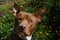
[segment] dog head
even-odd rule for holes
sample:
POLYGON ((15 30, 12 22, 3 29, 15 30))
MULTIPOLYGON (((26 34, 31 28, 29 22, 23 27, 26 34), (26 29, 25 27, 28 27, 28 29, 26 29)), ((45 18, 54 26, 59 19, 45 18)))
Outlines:
POLYGON ((25 36, 30 36, 33 32, 35 29, 38 22, 41 22, 42 18, 43 15, 46 9, 47 8, 42 8, 40 9, 35 13, 34 14, 25 12, 21 10, 17 4, 15 2, 13 9, 15 18, 14 29, 18 35, 25 36))

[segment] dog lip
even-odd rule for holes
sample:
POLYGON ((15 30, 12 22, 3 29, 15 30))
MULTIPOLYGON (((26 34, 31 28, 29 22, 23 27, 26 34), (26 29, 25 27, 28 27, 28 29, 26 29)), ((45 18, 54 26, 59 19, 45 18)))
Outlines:
POLYGON ((23 32, 25 36, 29 36, 33 33, 26 33, 26 31, 24 30, 20 32, 23 32))
POLYGON ((26 31, 23 31, 24 35, 26 36, 28 35, 24 32, 26 31))
POLYGON ((24 32, 25 29, 24 28, 20 28, 20 31, 23 32, 24 32))
POLYGON ((21 27, 18 29, 22 30, 26 30, 24 28, 20 26, 21 27))
POLYGON ((26 29, 20 29, 20 31, 24 31, 26 29))

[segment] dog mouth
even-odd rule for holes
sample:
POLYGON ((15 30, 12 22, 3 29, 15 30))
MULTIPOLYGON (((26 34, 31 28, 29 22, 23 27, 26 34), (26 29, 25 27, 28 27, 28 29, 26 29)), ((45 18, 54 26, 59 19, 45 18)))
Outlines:
POLYGON ((19 31, 20 35, 30 36, 29 35, 31 34, 28 28, 19 27, 20 33, 19 31))
POLYGON ((22 33, 25 29, 22 27, 19 28, 22 33))
POLYGON ((25 29, 24 31, 23 29, 23 33, 27 36, 30 36, 31 34, 29 30, 25 29))
POLYGON ((20 31, 20 33, 21 31, 23 35, 28 36, 30 35, 30 32, 28 30, 21 28, 20 31))

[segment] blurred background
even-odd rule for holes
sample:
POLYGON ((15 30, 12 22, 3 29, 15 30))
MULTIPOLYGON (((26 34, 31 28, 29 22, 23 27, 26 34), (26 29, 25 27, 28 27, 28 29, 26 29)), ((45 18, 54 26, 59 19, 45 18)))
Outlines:
POLYGON ((0 40, 6 40, 7 36, 9 36, 12 31, 14 28, 14 21, 13 10, 12 10, 14 2, 16 2, 19 6, 19 7, 25 11, 30 13, 34 13, 40 9, 38 8, 45 7, 47 8, 47 11, 45 13, 45 15, 44 15, 41 23, 39 23, 33 35, 34 39, 37 40, 60 40, 60 19, 59 21, 60 13, 60 0, 0 0, 0 40))

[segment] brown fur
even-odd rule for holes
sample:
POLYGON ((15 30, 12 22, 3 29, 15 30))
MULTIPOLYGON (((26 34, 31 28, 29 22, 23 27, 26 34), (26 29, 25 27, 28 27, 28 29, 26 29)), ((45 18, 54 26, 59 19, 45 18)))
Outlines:
MULTIPOLYGON (((23 12, 19 12, 21 13, 18 13, 16 17, 18 19, 15 21, 21 22, 19 23, 26 26, 25 32, 26 30, 27 35, 31 35, 33 30, 34 30, 36 25, 38 22, 37 18, 32 14, 30 14, 23 12), (21 15, 20 16, 20 14, 21 14, 21 15), (32 22, 31 23, 31 21, 32 21, 32 22)), ((18 26, 18 24, 16 25, 18 26)), ((17 27, 17 28, 18 28, 19 27, 17 27)))
MULTIPOLYGON (((45 8, 42 8, 34 14, 23 12, 25 11, 20 10, 17 4, 15 2, 14 6, 14 10, 13 8, 14 12, 15 20, 14 26, 14 30, 16 34, 20 37, 23 37, 32 35, 32 34, 36 27, 38 22, 41 22, 42 15, 45 11, 45 8), (23 28, 24 27, 23 29, 25 30, 20 30, 22 24, 23 28)), ((12 33, 12 35, 13 35, 13 34, 12 33)), ((10 37, 10 39, 11 39, 11 38, 10 37)))

